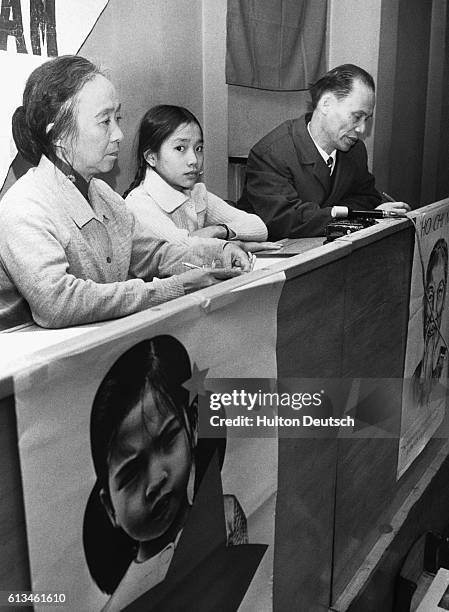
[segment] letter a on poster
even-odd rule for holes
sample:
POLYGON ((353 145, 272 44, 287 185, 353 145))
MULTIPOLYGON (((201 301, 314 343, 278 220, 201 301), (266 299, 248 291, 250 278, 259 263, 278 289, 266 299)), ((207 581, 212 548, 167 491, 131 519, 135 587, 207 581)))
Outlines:
POLYGON ((76 54, 90 32, 108 2, 107 0, 66 0, 62 1, 52 0, 1 0, 0 37, 0 73, 2 81, 0 107, 0 187, 4 183, 9 167, 17 152, 11 134, 11 118, 16 108, 21 105, 24 86, 29 74, 42 63, 53 57, 68 54, 76 54))

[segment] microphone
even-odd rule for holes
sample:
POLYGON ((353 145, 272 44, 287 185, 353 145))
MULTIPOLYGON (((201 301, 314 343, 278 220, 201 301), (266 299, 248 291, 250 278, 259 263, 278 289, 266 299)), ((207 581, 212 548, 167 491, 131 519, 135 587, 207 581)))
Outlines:
POLYGON ((381 210, 378 209, 374 210, 352 210, 345 206, 333 206, 331 209, 331 216, 335 219, 339 218, 356 219, 371 219, 394 218, 406 217, 405 213, 381 210))

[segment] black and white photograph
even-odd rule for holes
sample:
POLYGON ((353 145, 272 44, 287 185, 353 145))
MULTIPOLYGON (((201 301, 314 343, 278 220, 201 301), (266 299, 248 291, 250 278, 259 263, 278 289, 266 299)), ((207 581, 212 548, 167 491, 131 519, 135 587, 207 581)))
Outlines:
POLYGON ((0 0, 0 486, 0 611, 59 612, 431 612, 443 603, 445 571, 449 570, 449 296, 449 3, 445 0, 0 0))

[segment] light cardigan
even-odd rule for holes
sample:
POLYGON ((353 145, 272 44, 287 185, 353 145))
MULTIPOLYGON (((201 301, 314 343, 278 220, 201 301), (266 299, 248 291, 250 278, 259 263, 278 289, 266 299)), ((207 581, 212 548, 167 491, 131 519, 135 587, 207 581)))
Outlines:
POLYGON ((244 212, 230 205, 217 196, 207 191, 204 183, 197 183, 191 191, 186 190, 182 192, 173 188, 151 168, 147 168, 146 174, 142 183, 128 194, 125 201, 136 217, 148 233, 155 238, 187 245, 192 243, 191 233, 198 229, 212 225, 225 224, 233 233, 232 237, 239 240, 256 241, 264 241, 267 236, 267 229, 263 221, 257 215, 244 212))
POLYGON ((216 247, 201 246, 189 249, 149 238, 124 203, 123 199, 104 182, 94 178, 89 183, 89 203, 68 178, 46 158, 42 157, 38 166, 31 169, 10 188, 0 203, 0 329, 33 319, 40 325, 46 327, 63 327, 119 317, 156 305, 184 294, 183 281, 178 277, 151 280, 156 276, 167 276, 186 271, 180 261, 185 260, 201 263, 210 261, 222 252, 223 241, 216 247))

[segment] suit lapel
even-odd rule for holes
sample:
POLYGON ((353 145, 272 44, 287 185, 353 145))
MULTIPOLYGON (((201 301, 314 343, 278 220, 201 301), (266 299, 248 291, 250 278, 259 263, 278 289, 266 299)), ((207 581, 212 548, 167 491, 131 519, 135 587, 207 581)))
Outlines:
POLYGON ((328 168, 325 164, 323 160, 317 150, 317 155, 318 159, 314 162, 313 171, 314 174, 318 179, 324 188, 327 194, 331 189, 332 178, 329 172, 328 168))
POLYGON ((299 160, 301 164, 310 166, 311 171, 323 187, 325 194, 329 194, 331 190, 331 177, 329 170, 317 149, 310 136, 307 129, 307 125, 310 119, 311 115, 309 114, 294 121, 293 130, 293 140, 299 160))
POLYGON ((332 177, 330 194, 329 195, 328 200, 333 202, 340 200, 342 194, 346 192, 348 184, 350 184, 352 180, 352 165, 347 163, 347 153, 343 153, 337 151, 336 165, 332 177))

